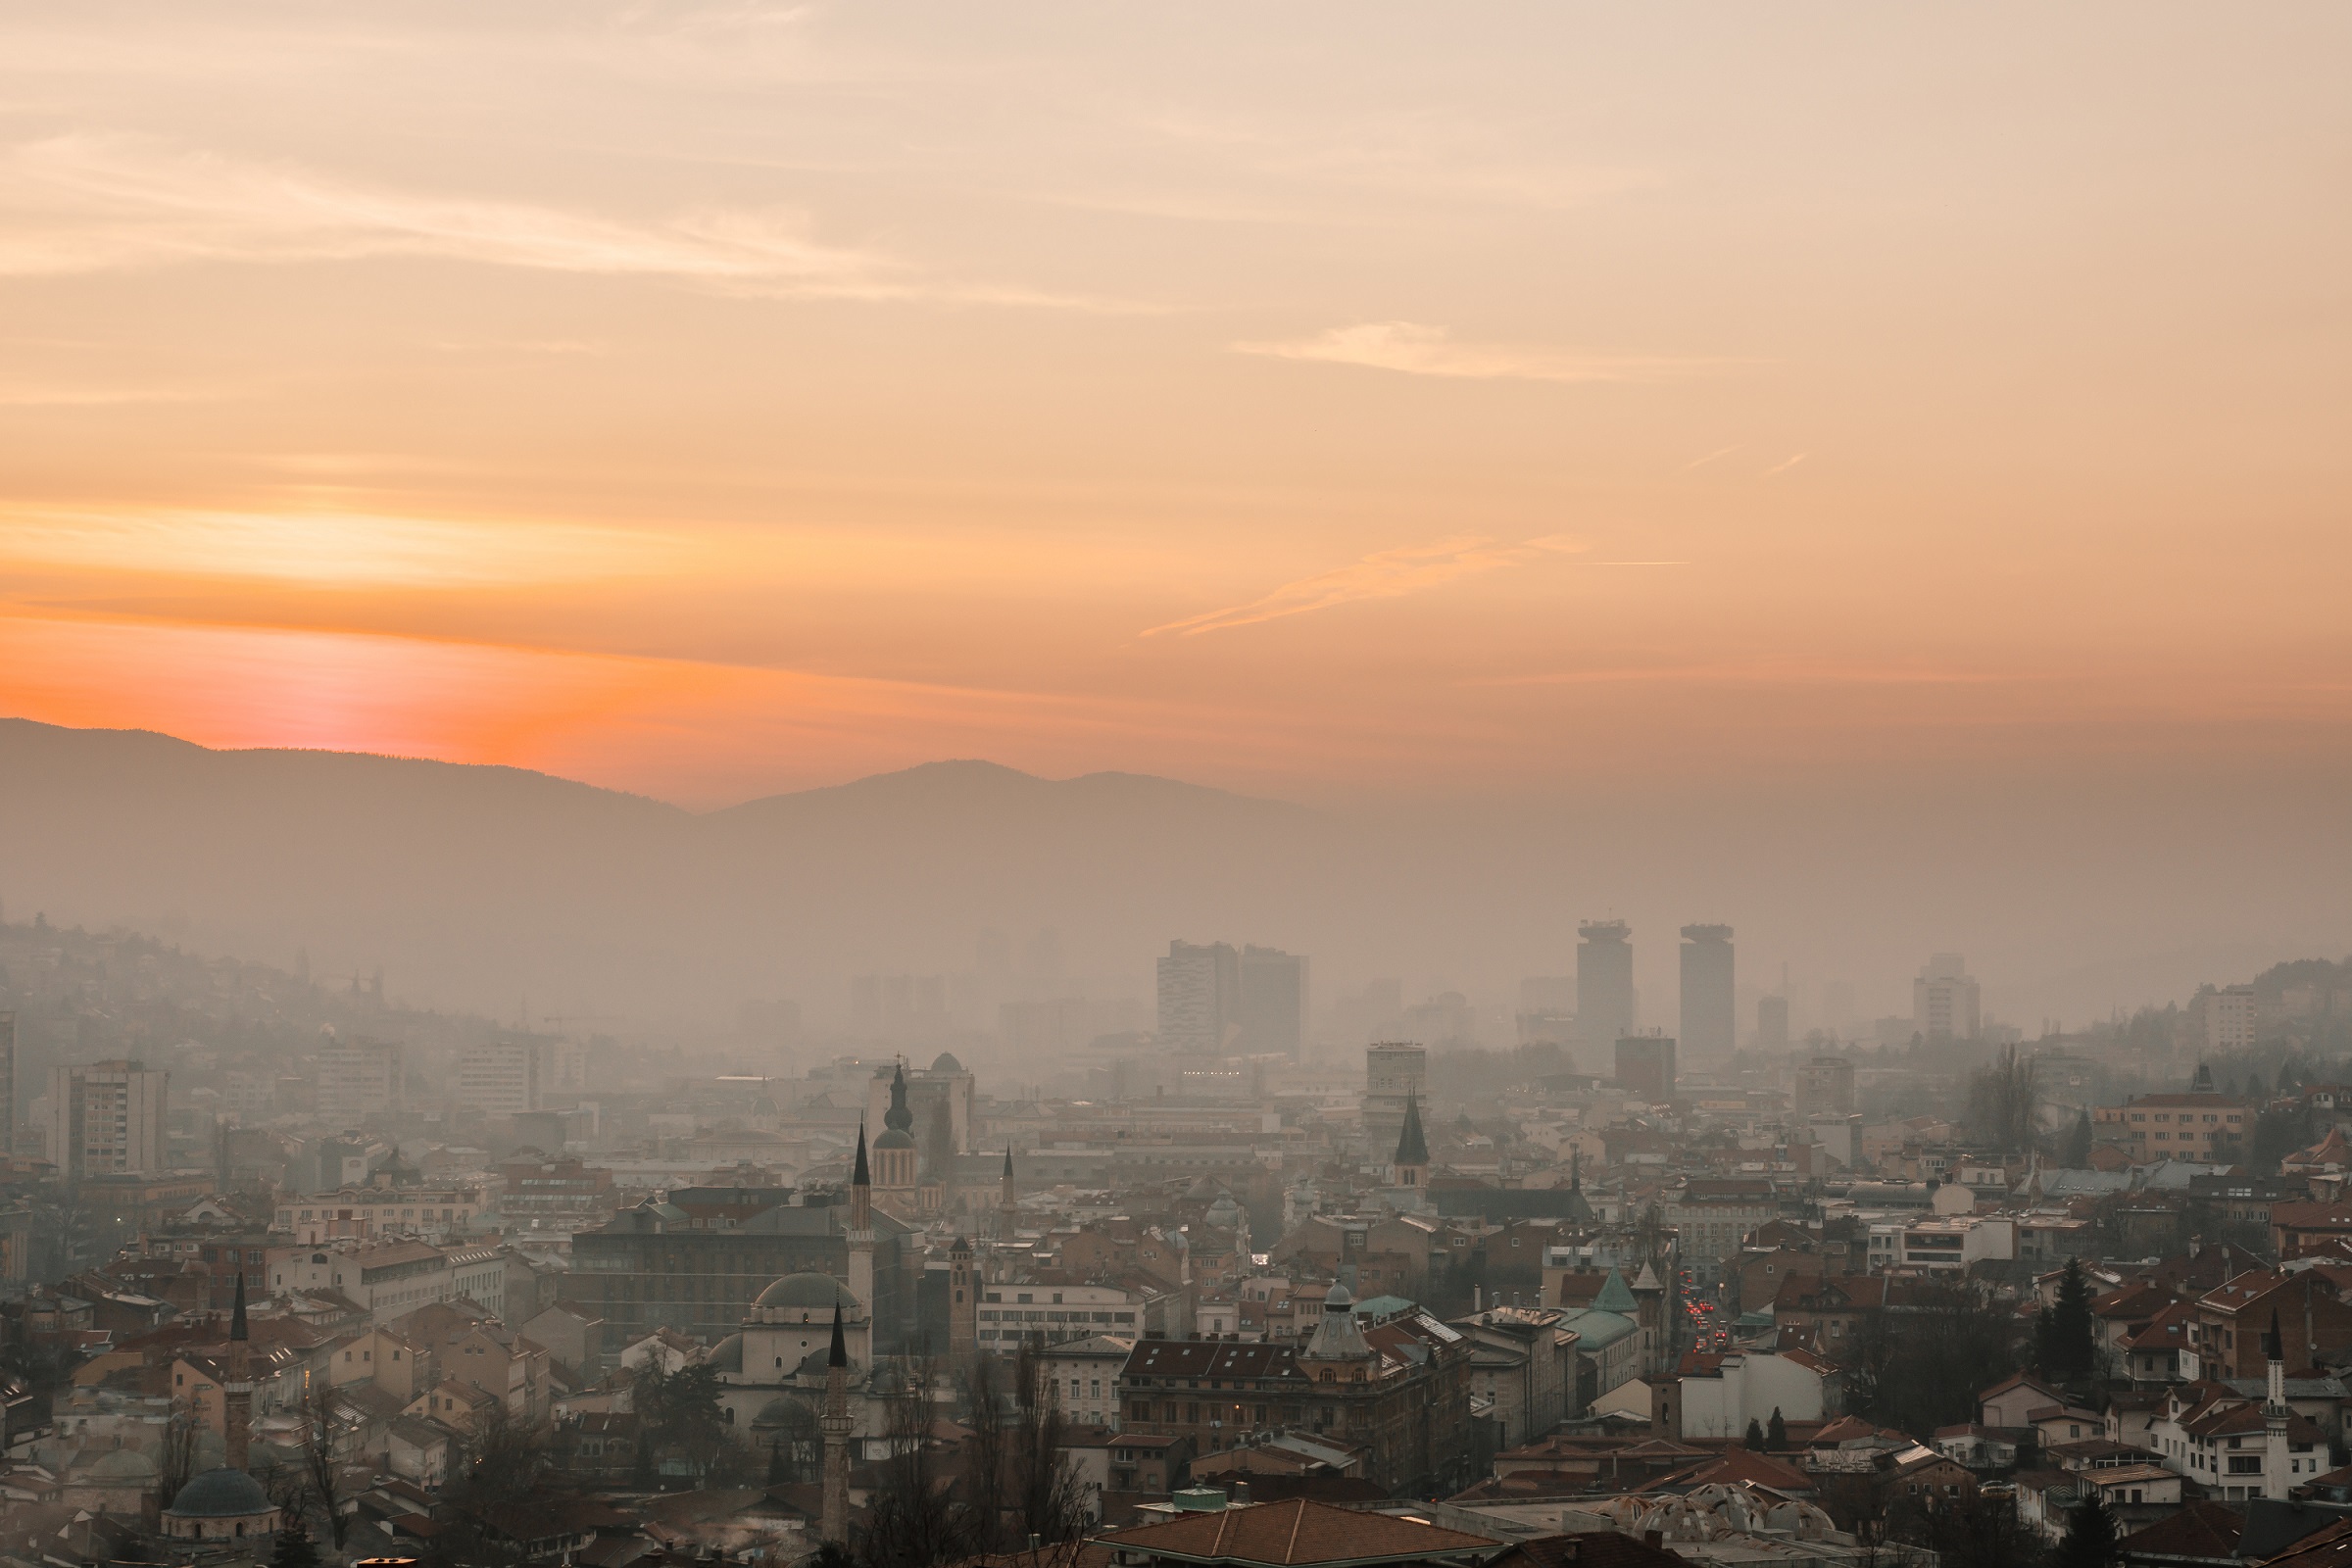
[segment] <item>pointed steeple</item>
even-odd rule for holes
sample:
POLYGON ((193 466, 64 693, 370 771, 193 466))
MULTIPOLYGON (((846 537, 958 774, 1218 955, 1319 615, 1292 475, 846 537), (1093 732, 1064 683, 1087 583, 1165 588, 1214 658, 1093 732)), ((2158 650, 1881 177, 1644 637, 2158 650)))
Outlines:
POLYGON ((241 1268, 236 1279, 229 1337, 232 1344, 248 1342, 250 1338, 248 1319, 245 1275, 241 1268))
POLYGON ((831 1367, 846 1367, 848 1363, 843 1309, 837 1300, 835 1308, 827 1365, 831 1367))
POLYGON ((1002 1172, 1002 1178, 1007 1181, 1012 1179, 1014 1175, 1011 1151, 1007 1145, 1004 1154, 1002 1172))
POLYGON ((1417 1104, 1417 1096, 1409 1092, 1398 1143, 1393 1163, 1399 1166, 1427 1166, 1430 1158, 1417 1104))
POLYGON ((871 1187, 864 1123, 860 1121, 853 1172, 851 1180, 854 1187, 871 1187))
POLYGON ((1601 1289, 1592 1301, 1592 1310, 1614 1313, 1631 1318, 1637 1314, 1639 1303, 1617 1268, 1611 1267, 1601 1289))

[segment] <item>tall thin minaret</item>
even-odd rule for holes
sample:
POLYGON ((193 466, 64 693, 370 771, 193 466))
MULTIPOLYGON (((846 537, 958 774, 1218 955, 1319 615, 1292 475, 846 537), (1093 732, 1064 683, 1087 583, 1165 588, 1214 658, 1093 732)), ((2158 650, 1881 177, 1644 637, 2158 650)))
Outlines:
POLYGON ((242 1471, 248 1468, 252 1384, 249 1360, 249 1332, 244 1272, 240 1266, 236 1281, 229 1339, 228 1364, 223 1385, 224 1461, 227 1468, 242 1471))
POLYGON ((2269 1329, 2263 1338, 2263 1348, 2266 1353, 2268 1380, 2267 1386, 2266 1414, 2281 1422, 2289 1409, 2285 1394, 2285 1376, 2282 1342, 2278 1313, 2274 1309, 2269 1329))
POLYGON ((848 1545, 849 1439, 852 1425, 848 1410, 848 1361, 842 1309, 837 1301, 827 1364, 825 1407, 819 1423, 823 1446, 823 1463, 820 1529, 822 1541, 848 1545))
POLYGON ((1017 1190, 1011 1150, 1007 1145, 1002 1169, 998 1223, 1000 1241, 1011 1242, 1017 1233, 1017 1190))
POLYGON ((872 1187, 864 1128, 861 1122, 852 1177, 849 1228, 846 1239, 849 1252, 849 1287, 863 1308, 868 1322, 878 1332, 880 1322, 874 1291, 874 1257, 875 1236, 872 1219, 872 1187))
POLYGON ((960 1367, 975 1351, 978 1291, 972 1244, 963 1236, 958 1234, 950 1246, 950 1292, 949 1350, 952 1362, 960 1367))

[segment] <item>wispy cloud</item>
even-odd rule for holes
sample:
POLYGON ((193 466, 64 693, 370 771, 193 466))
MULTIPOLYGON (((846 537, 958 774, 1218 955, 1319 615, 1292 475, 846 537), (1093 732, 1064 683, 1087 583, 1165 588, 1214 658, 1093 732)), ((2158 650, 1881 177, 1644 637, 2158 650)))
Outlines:
POLYGON ((1711 464, 1740 450, 1739 443, 1720 448, 1685 465, 1686 470, 1693 470, 1711 464))
POLYGON ((322 512, 288 514, 166 511, 76 512, 0 509, 0 563, 127 573, 270 581, 349 588, 414 586, 454 588, 639 576, 677 568, 688 549, 660 531, 550 522, 496 523, 442 518, 322 512))
POLYGON ((410 256, 552 271, 661 277, 744 293, 878 300, 916 299, 1115 310, 1115 302, 1066 298, 1019 287, 937 277, 884 253, 816 240, 805 215, 785 210, 711 209, 653 221, 630 221, 533 204, 414 193, 342 180, 295 167, 236 160, 149 139, 75 134, 20 144, 0 160, 0 274, 73 273, 197 262, 290 263, 410 256))
POLYGON ((1446 329, 1397 319, 1331 328, 1310 337, 1289 341, 1243 342, 1230 345, 1233 352, 1349 366, 1439 377, 1583 382, 1648 380, 1715 370, 1728 362, 1686 358, 1573 355, 1536 347, 1456 342, 1446 329))
POLYGON ((1404 597, 1464 578, 1555 556, 1579 553, 1590 547, 1572 536, 1557 535, 1509 544, 1476 536, 1449 537, 1428 543, 1373 553, 1348 565, 1282 585, 1256 599, 1147 629, 1141 636, 1169 634, 1192 637, 1363 601, 1404 597))
POLYGON ((1797 453, 1764 470, 1761 476, 1772 476, 1788 470, 1801 464, 1809 457, 1809 453, 1797 453))

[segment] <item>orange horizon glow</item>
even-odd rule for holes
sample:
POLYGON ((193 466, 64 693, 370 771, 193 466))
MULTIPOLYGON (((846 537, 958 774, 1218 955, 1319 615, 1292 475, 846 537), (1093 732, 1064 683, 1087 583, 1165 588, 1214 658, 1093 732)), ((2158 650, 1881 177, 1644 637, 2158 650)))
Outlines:
POLYGON ((2352 718, 2352 445, 2345 442, 2352 108, 2332 78, 2352 19, 2316 5, 2224 19, 2184 7, 1964 15, 1515 12, 1479 30, 1400 8, 1004 16, 681 4, 492 17, 429 7, 368 23, 252 7, 133 20, 83 8, 0 24, 0 714, 76 726, 153 728, 217 747, 320 747, 527 766, 703 807, 963 755, 1055 775, 1122 768, 1302 799, 1518 794, 1751 770, 1826 779, 1895 757, 1998 767, 2055 755, 2103 759, 2115 779, 2194 753, 2342 757, 2352 718))

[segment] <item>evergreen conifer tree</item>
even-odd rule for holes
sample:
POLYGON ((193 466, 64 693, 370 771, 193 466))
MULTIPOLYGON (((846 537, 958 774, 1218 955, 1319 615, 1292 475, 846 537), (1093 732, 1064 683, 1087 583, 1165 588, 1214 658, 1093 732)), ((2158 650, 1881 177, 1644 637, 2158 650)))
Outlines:
POLYGON ((270 1561, 271 1568, 318 1568, 319 1559, 318 1551, 298 1508, 285 1508, 270 1561))
POLYGON ((1788 1446, 1788 1429, 1781 1408, 1776 1405, 1771 1414, 1767 1432, 1767 1443, 1771 1450, 1777 1452, 1786 1450, 1788 1446))
POLYGON ((2116 1557, 2117 1529, 2114 1517, 2104 1504, 2102 1496, 2094 1488, 2086 1498, 2071 1512, 2067 1533, 2054 1555, 2057 1568, 2110 1568, 2116 1557))
POLYGON ((1751 1418, 1747 1425, 1744 1441, 1745 1448, 1760 1451, 1765 1447, 1765 1434, 1760 1423, 1751 1418))

